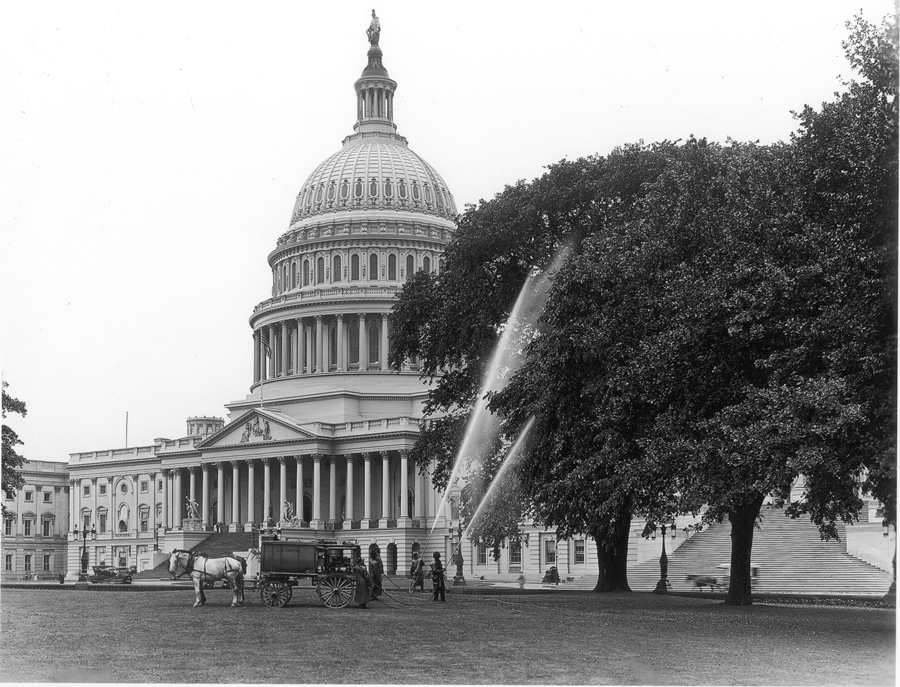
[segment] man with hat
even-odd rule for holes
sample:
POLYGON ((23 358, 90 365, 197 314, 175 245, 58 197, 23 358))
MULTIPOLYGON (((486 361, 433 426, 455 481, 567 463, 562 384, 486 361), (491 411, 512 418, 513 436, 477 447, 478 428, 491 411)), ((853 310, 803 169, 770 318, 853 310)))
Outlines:
POLYGON ((430 566, 433 585, 433 601, 446 601, 445 594, 444 569, 441 560, 440 553, 436 551, 433 555, 434 560, 430 566))

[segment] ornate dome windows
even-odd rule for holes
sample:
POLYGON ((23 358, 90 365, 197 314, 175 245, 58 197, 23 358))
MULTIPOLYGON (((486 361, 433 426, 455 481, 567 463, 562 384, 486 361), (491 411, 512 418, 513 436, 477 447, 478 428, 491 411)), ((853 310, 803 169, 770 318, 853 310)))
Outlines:
POLYGON ((369 197, 372 199, 378 199, 378 183, 375 177, 372 177, 369 183, 369 197))
POLYGON ((406 183, 404 179, 400 179, 398 183, 398 190, 401 201, 405 201, 407 197, 407 188, 406 183))
POLYGON ((384 180, 383 184, 384 190, 384 198, 388 199, 392 198, 393 194, 393 187, 391 179, 389 177, 384 180))

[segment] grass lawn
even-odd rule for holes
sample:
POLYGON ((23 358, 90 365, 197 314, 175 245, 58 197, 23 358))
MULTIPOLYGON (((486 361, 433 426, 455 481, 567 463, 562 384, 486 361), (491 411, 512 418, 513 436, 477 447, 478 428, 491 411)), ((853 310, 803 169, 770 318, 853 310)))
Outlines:
POLYGON ((446 603, 426 602, 426 596, 395 592, 386 604, 370 603, 368 608, 326 609, 312 591, 301 591, 282 609, 267 608, 250 592, 244 607, 230 608, 230 590, 210 590, 206 607, 193 608, 192 591, 97 592, 85 591, 4 589, 0 601, 0 680, 5 681, 220 683, 378 683, 609 684, 892 685, 895 681, 895 612, 891 609, 803 606, 724 607, 719 601, 638 593, 597 595, 589 592, 563 592, 545 595, 489 597, 453 594, 449 588, 446 603))

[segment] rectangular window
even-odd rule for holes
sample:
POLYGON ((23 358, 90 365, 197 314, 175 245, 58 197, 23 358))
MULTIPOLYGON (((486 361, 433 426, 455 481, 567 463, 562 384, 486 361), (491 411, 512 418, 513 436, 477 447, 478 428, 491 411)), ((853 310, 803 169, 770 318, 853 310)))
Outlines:
POLYGON ((486 557, 486 544, 479 544, 477 551, 477 565, 486 565, 487 562, 486 557))
POLYGON ((50 503, 51 501, 51 493, 49 492, 43 492, 43 499, 44 503, 50 503))
POLYGON ((32 502, 34 499, 34 492, 30 491, 25 491, 24 494, 24 500, 27 502, 32 502))
POLYGON ((99 484, 101 485, 98 485, 98 492, 99 496, 105 496, 107 492, 107 485, 103 484, 99 484))
POLYGON ((140 514, 140 532, 148 532, 149 511, 143 510, 140 514))
POLYGON ((83 529, 89 531, 91 526, 90 519, 90 513, 84 513, 83 516, 83 529))
POLYGON ((48 519, 42 521, 42 536, 47 537, 51 537, 51 531, 52 521, 48 519))
POLYGON ((26 573, 30 573, 32 570, 32 554, 25 554, 25 560, 24 569, 26 573))
POLYGON ((107 517, 106 513, 99 513, 99 533, 105 533, 106 531, 107 521, 107 517))
POLYGON ((11 536, 13 530, 12 526, 14 521, 10 518, 4 520, 4 534, 7 536, 11 536))
POLYGON ((11 572, 13 569, 13 555, 9 553, 5 554, 5 559, 4 570, 7 572, 11 572))
POLYGON ((160 494, 163 490, 163 480, 158 480, 157 485, 157 489, 160 494))
POLYGON ((510 565, 521 565, 522 560, 521 549, 521 542, 515 541, 510 541, 510 565))
POLYGON ((43 572, 50 572, 51 568, 51 554, 44 554, 43 557, 43 569, 42 567, 43 572))
POLYGON ((585 563, 585 544, 584 540, 575 540, 574 545, 574 563, 577 564, 581 563, 585 563))
POLYGON ((545 563, 548 565, 555 565, 556 561, 556 544, 555 540, 545 540, 545 563))
POLYGON ((83 485, 83 496, 85 497, 89 497, 90 495, 90 485, 83 485))
POLYGON ((148 481, 141 481, 140 484, 140 492, 143 493, 148 493, 149 491, 149 485, 148 481))
POLYGON ((24 536, 28 537, 32 535, 32 521, 27 519, 23 521, 24 529, 24 536))

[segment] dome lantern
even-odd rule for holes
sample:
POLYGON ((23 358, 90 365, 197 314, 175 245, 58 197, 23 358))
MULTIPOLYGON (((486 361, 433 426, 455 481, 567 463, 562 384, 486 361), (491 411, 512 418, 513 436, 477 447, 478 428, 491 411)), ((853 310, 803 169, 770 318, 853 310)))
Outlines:
POLYGON ((378 43, 380 36, 380 21, 372 9, 372 18, 367 34, 371 45, 367 54, 368 62, 360 78, 353 84, 357 95, 357 121, 353 129, 358 133, 394 133, 397 128, 393 121, 393 99, 397 84, 389 76, 382 63, 382 52, 378 43))

